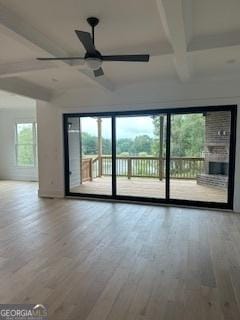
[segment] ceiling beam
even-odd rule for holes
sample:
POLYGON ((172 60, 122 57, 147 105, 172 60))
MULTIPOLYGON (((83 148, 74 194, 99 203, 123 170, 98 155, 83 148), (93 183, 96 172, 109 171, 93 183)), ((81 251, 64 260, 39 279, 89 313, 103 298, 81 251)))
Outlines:
POLYGON ((184 11, 183 4, 181 0, 156 0, 157 5, 161 20, 162 23, 169 41, 171 43, 174 53, 174 60, 176 68, 177 73, 181 81, 185 81, 189 80, 190 76, 190 68, 188 63, 187 54, 187 39, 185 29, 186 27, 184 19, 184 15, 186 15, 187 11, 184 11))
POLYGON ((0 79, 0 89, 6 91, 14 93, 20 95, 28 97, 39 100, 48 101, 50 100, 52 96, 52 92, 49 90, 40 86, 34 84, 30 82, 16 77, 11 77, 13 78, 0 79))
POLYGON ((188 48, 188 45, 192 39, 193 35, 193 0, 182 0, 182 3, 183 17, 185 29, 186 45, 188 48))

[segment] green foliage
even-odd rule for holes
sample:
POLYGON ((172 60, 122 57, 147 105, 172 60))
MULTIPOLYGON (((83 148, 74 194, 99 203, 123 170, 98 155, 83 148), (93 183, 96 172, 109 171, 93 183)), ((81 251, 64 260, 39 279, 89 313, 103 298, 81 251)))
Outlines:
POLYGON ((33 139, 32 124, 18 124, 17 127, 17 142, 18 140, 17 149, 17 164, 20 166, 33 166, 34 164, 33 143, 33 139))
MULTIPOLYGON (((144 152, 149 155, 151 154, 152 145, 153 139, 146 135, 136 136, 135 139, 125 138, 119 139, 117 142, 117 154, 120 155, 124 154, 129 155, 139 155, 139 153, 144 152)), ((97 137, 89 134, 90 133, 82 132, 82 147, 83 155, 96 155, 98 151, 98 142, 97 137)), ((102 142, 103 146, 103 155, 111 155, 112 151, 111 140, 109 139, 103 138, 102 142)))
POLYGON ((140 135, 135 137, 134 142, 132 146, 132 150, 131 150, 134 155, 139 155, 139 153, 144 152, 147 154, 151 154, 152 140, 148 135, 140 135))
POLYGON ((97 137, 95 136, 90 135, 89 133, 83 132, 82 135, 82 151, 83 155, 93 155, 97 154, 97 137))
POLYGON ((140 154, 138 153, 144 152, 149 155, 151 154, 152 142, 152 138, 147 135, 138 135, 140 136, 136 136, 134 139, 128 138, 124 138, 117 140, 117 154, 119 155, 123 153, 127 153, 131 156, 136 156, 140 154))
POLYGON ((102 143, 102 151, 104 155, 111 155, 112 153, 112 145, 110 139, 103 138, 102 143))
POLYGON ((121 138, 123 139, 118 139, 117 142, 117 154, 127 153, 130 154, 131 152, 131 151, 133 144, 133 140, 129 138, 121 138))
MULTIPOLYGON (((96 155, 98 151, 98 140, 96 136, 93 136, 88 133, 84 132, 82 134, 82 149, 83 155, 96 155)), ((103 154, 106 155, 111 155, 112 151, 111 148, 111 143, 110 139, 107 139, 103 138, 102 141, 103 154)))
MULTIPOLYGON (((205 121, 202 114, 186 114, 184 115, 176 115, 172 116, 171 127, 171 156, 176 157, 197 157, 201 156, 204 148, 205 121)), ((159 116, 153 119, 154 126, 155 128, 154 133, 156 137, 153 143, 152 150, 154 155, 159 155, 159 141, 158 139, 160 127, 160 123, 159 116)), ((164 142, 165 140, 166 124, 164 126, 164 142)), ((162 149, 165 150, 165 143, 162 149)))
POLYGON ((187 115, 176 115, 172 117, 171 136, 171 156, 183 156, 194 157, 201 156, 203 151, 204 145, 204 130, 205 132, 204 118, 202 114, 191 114, 187 115))
MULTIPOLYGON (((176 115, 172 116, 171 129, 171 156, 176 157, 197 157, 202 155, 204 143, 205 122, 202 114, 188 114, 186 115, 176 115)), ((152 155, 158 157, 159 155, 160 123, 160 116, 156 117, 153 117, 154 131, 154 136, 153 138, 146 135, 140 135, 133 138, 122 138, 117 140, 117 155, 124 156, 145 156, 152 155)), ((98 147, 97 144, 97 137, 84 132, 83 131, 82 136, 83 155, 96 155, 98 147)), ((103 155, 111 155, 111 140, 103 138, 103 155)), ((162 155, 165 156, 166 143, 165 145, 166 137, 166 121, 163 122, 163 150, 162 155)))

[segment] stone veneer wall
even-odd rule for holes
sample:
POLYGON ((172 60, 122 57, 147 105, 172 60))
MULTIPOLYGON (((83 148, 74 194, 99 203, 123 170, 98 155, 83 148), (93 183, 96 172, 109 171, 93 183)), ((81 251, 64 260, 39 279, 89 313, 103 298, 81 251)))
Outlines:
POLYGON ((215 175, 209 174, 209 162, 222 162, 229 163, 229 144, 230 136, 231 120, 231 116, 230 112, 226 111, 221 111, 219 112, 207 112, 205 115, 205 155, 204 172, 197 176, 197 183, 223 189, 226 189, 228 184, 228 176, 220 175, 215 175), (228 134, 224 135, 219 135, 218 132, 220 131, 224 131, 228 134))
POLYGON ((214 175, 206 174, 202 174, 197 176, 197 183, 201 185, 205 185, 213 187, 220 189, 227 189, 228 183, 228 177, 223 175, 214 175))
POLYGON ((231 122, 231 113, 227 111, 222 111, 220 112, 210 112, 206 113, 205 122, 205 142, 206 144, 217 143, 224 143, 228 144, 229 142, 229 135, 225 136, 219 136, 217 131, 224 130, 229 133, 230 132, 231 122))

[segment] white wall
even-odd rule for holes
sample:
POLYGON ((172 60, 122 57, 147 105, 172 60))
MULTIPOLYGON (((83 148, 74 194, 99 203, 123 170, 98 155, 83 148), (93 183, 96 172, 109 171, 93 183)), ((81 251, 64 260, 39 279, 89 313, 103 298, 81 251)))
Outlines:
POLYGON ((15 126, 16 122, 20 121, 36 121, 36 109, 37 108, 33 107, 25 109, 21 108, 16 109, 12 108, 0 109, 0 179, 5 180, 15 180, 34 181, 38 181, 38 168, 25 168, 16 166, 15 141, 15 126))
MULTIPOLYGON (((182 84, 178 83, 172 84, 151 83, 123 88, 112 93, 106 92, 101 89, 84 89, 72 90, 60 96, 56 97, 50 103, 40 102, 37 103, 37 115, 39 134, 39 169, 40 183, 39 194, 42 195, 64 197, 64 177, 63 136, 62 117, 63 113, 86 112, 116 111, 131 110, 150 109, 172 107, 181 107, 217 105, 236 104, 240 106, 239 85, 235 82, 231 83, 220 81, 210 82, 206 81, 201 83, 194 82, 182 84), (51 133, 51 139, 48 138, 51 133)), ((240 107, 238 107, 239 115, 238 119, 235 187, 234 210, 240 212, 240 107)))

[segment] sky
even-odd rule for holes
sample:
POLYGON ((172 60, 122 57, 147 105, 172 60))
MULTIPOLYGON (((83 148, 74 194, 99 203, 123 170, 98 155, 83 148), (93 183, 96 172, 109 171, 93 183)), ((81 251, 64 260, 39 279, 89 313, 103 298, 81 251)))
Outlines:
MULTIPOLYGON (((116 125, 117 139, 126 138, 130 138, 134 139, 137 135, 147 135, 153 138, 153 131, 154 129, 152 117, 142 116, 140 117, 120 117, 116 118, 116 125)), ((97 119, 95 118, 86 117, 81 119, 81 126, 82 132, 86 132, 92 135, 97 136, 97 119)), ((111 137, 111 118, 102 118, 102 137, 110 139, 111 137)))

